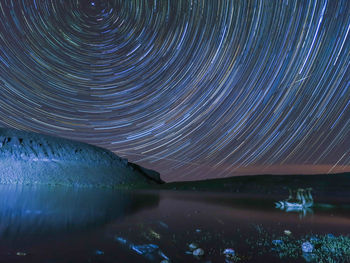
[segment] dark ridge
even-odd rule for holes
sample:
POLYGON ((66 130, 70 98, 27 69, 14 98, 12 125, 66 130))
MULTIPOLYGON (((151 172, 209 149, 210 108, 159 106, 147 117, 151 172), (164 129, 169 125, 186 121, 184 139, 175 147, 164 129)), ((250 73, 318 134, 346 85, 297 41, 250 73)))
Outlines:
POLYGON ((140 172, 141 173, 150 180, 156 182, 158 184, 165 184, 165 183, 160 177, 160 173, 156 172, 156 171, 145 168, 136 164, 132 163, 129 162, 128 164, 134 169, 140 172))
POLYGON ((197 181, 175 182, 165 184, 163 188, 177 190, 185 190, 221 192, 228 192, 252 194, 288 194, 288 189, 306 188, 310 187, 313 189, 313 193, 325 196, 332 196, 341 198, 343 196, 350 196, 350 172, 344 172, 346 173, 332 174, 317 174, 309 175, 305 174, 293 175, 271 175, 271 174, 247 176, 240 176, 217 179, 212 179, 197 181))

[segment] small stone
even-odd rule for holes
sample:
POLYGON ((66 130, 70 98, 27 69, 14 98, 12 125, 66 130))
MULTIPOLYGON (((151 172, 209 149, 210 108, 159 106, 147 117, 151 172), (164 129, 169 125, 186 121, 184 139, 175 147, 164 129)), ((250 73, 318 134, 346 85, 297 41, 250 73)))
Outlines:
POLYGON ((104 252, 100 250, 96 250, 95 253, 97 255, 104 255, 104 252))
POLYGON ((332 234, 327 234, 327 237, 330 238, 334 238, 336 237, 332 234))
POLYGON ((284 230, 284 234, 288 236, 290 236, 292 232, 289 230, 284 230))
POLYGON ((223 252, 223 253, 226 257, 231 258, 235 256, 235 250, 231 248, 226 248, 223 252))
POLYGON ((313 251, 314 247, 310 242, 306 242, 302 243, 302 251, 305 253, 311 253, 313 251))
POLYGON ((193 251, 199 247, 200 246, 196 243, 190 243, 188 246, 191 251, 193 251))
POLYGON ((158 250, 158 254, 165 260, 169 260, 169 258, 160 250, 158 250))
POLYGON ((159 221, 159 223, 162 227, 167 228, 169 228, 169 226, 165 223, 163 221, 159 221))
POLYGON ((158 245, 152 244, 146 244, 142 245, 131 245, 131 247, 129 247, 137 253, 141 255, 143 255, 153 253, 157 250, 159 249, 158 245))
POLYGON ((282 245, 283 243, 283 241, 281 240, 274 240, 271 242, 275 245, 282 245))
POLYGON ((24 252, 17 252, 16 255, 19 256, 25 256, 28 254, 24 252))
POLYGON ((195 231, 198 233, 202 232, 201 231, 201 229, 196 229, 195 231))
POLYGON ((160 234, 151 229, 149 231, 149 235, 154 238, 156 239, 160 239, 161 238, 160 234))
POLYGON ((198 248, 194 250, 193 253, 194 256, 203 256, 204 254, 204 250, 202 248, 198 248))
POLYGON ((318 242, 319 240, 320 239, 316 237, 312 237, 311 236, 310 241, 314 242, 318 242))
POLYGON ((128 242, 127 240, 121 237, 117 237, 116 235, 115 240, 121 243, 126 245, 128 242))

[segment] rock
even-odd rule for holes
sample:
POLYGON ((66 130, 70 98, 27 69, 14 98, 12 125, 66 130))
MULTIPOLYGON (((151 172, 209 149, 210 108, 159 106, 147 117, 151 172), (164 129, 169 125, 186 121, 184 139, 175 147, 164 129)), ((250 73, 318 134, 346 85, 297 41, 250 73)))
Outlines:
POLYGON ((128 243, 128 242, 125 238, 116 236, 115 239, 117 241, 122 244, 127 245, 128 243))
POLYGON ((148 254, 152 253, 159 249, 159 246, 158 246, 154 244, 147 244, 143 245, 131 245, 131 249, 135 251, 137 253, 141 255, 148 254))
POLYGON ((140 172, 145 176, 151 180, 157 182, 155 183, 164 184, 165 182, 161 180, 160 175, 159 173, 153 170, 148 169, 133 163, 128 163, 133 169, 140 172))
POLYGON ((168 260, 163 260, 159 263, 170 263, 170 261, 168 260))
POLYGON ((153 184, 158 184, 162 183, 159 173, 131 163, 108 150, 95 146, 84 143, 56 137, 13 129, 7 128, 0 128, 0 184, 42 184, 91 187, 91 186, 115 188, 134 188, 132 187, 146 188, 153 184))
POLYGON ((156 257, 160 257, 159 256, 165 260, 169 260, 169 258, 160 250, 158 245, 153 244, 137 245, 131 244, 129 247, 137 253, 144 256, 149 259, 153 261, 156 257))
POLYGON ((194 256, 203 256, 204 254, 204 250, 202 248, 198 248, 194 250, 193 253, 194 256))
POLYGON ((159 224, 163 227, 168 229, 169 227, 165 222, 161 221, 159 221, 159 224))
POLYGON ((319 238, 312 236, 314 237, 310 237, 310 241, 314 242, 318 242, 319 240, 319 238))
POLYGON ((288 236, 292 235, 291 234, 291 231, 289 230, 284 230, 284 234, 288 236))
POLYGON ((132 250, 138 254, 139 254, 145 257, 149 260, 153 262, 158 259, 161 260, 169 260, 169 259, 160 249, 158 245, 154 244, 149 244, 137 245, 121 237, 115 237, 116 241, 132 250))
POLYGON ((226 248, 223 252, 223 253, 226 257, 231 258, 235 256, 235 250, 231 248, 226 248))
POLYGON ((100 250, 96 250, 95 253, 97 255, 104 255, 104 252, 100 250))
POLYGON ((188 246, 191 251, 193 251, 199 247, 200 246, 196 243, 190 243, 188 246))
POLYGON ((281 240, 274 240, 271 242, 275 245, 283 245, 283 241, 281 240))
POLYGON ((304 242, 301 247, 303 252, 305 253, 309 253, 313 252, 314 246, 309 242, 304 242))
POLYGON ((24 252, 17 252, 16 255, 19 256, 25 256, 28 254, 24 252))
POLYGON ((170 259, 160 250, 158 250, 158 253, 163 259, 168 260, 170 259))

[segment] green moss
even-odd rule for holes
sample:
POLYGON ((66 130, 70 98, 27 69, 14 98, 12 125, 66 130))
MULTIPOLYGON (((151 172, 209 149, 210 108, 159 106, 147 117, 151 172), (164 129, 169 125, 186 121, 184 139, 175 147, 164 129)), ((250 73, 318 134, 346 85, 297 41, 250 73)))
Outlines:
MULTIPOLYGON (((271 238, 271 242, 268 246, 271 252, 276 253, 281 258, 295 258, 304 257, 307 262, 316 262, 320 263, 331 262, 350 262, 350 237, 346 236, 340 236, 336 237, 331 235, 307 235, 298 239, 293 237, 285 236, 278 237, 275 239, 271 238), (314 249, 311 253, 303 253, 301 247, 304 242, 309 242, 313 245, 314 249)), ((261 238, 259 243, 266 247, 266 242, 261 242, 261 240, 266 241, 266 238, 261 238)))

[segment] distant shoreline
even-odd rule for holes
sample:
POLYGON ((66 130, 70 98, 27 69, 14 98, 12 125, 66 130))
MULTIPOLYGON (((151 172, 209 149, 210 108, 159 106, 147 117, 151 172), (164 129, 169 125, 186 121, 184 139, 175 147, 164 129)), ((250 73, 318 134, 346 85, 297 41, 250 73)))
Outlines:
POLYGON ((237 176, 226 178, 195 181, 173 182, 162 185, 160 189, 183 190, 217 192, 225 192, 249 194, 276 194, 281 195, 288 194, 288 189, 306 188, 311 187, 315 195, 332 195, 336 198, 346 197, 350 197, 350 173, 340 173, 338 174, 328 174, 284 175, 272 175, 266 174, 262 175, 242 176, 237 176))

